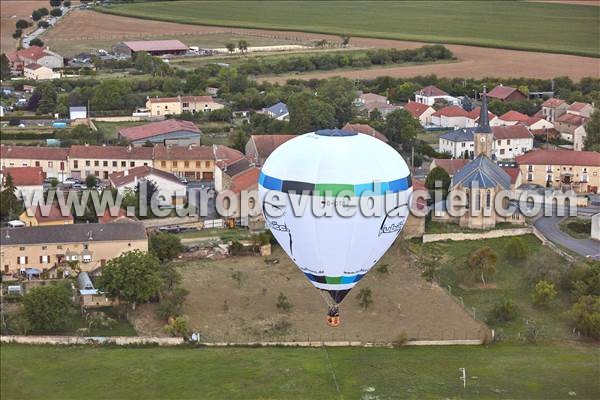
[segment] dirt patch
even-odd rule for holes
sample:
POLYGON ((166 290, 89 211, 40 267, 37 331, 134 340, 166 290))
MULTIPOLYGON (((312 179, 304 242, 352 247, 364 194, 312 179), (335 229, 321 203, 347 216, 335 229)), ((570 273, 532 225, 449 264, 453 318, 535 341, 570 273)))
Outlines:
MULTIPOLYGON (((325 323, 326 302, 280 248, 276 248, 272 256, 280 260, 277 265, 267 265, 262 257, 234 257, 221 261, 199 261, 181 265, 184 285, 190 292, 183 311, 190 317, 190 327, 202 333, 205 340, 246 342, 256 340, 339 340, 392 341, 404 332, 409 339, 476 339, 482 337, 486 329, 484 325, 472 319, 470 315, 441 288, 429 284, 422 279, 419 272, 407 260, 406 254, 396 246, 379 263, 388 265, 388 273, 380 273, 374 270, 352 291, 341 307, 342 325, 337 328, 329 328, 325 323), (358 305, 356 297, 361 288, 371 288, 373 303, 366 311, 358 305), (280 311, 276 306, 279 293, 285 294, 292 307, 289 313, 280 311), (232 275, 239 271, 242 279, 234 279, 232 275)), ((137 330, 146 334, 159 332, 163 323, 153 316, 151 305, 140 308, 135 325, 137 330)))

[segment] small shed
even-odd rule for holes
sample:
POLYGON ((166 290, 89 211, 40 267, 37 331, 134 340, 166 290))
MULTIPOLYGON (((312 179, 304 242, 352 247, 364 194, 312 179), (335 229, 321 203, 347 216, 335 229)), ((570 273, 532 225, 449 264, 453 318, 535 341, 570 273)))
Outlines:
POLYGON ((87 108, 84 106, 71 106, 73 107, 69 107, 69 116, 70 120, 82 119, 86 119, 87 117, 87 108))
POLYGON ((82 272, 78 275, 77 279, 78 283, 78 287, 80 291, 90 291, 95 290, 92 282, 87 272, 82 272))

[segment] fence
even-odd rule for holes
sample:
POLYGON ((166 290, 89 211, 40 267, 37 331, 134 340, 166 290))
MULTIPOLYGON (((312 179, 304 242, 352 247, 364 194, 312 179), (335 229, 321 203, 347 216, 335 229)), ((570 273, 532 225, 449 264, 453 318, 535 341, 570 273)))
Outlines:
POLYGON ((496 238, 511 236, 525 235, 533 233, 532 227, 527 227, 523 228, 505 229, 500 229, 481 232, 473 233, 454 233, 432 234, 423 234, 423 243, 426 243, 449 240, 457 241, 468 240, 476 240, 496 238))

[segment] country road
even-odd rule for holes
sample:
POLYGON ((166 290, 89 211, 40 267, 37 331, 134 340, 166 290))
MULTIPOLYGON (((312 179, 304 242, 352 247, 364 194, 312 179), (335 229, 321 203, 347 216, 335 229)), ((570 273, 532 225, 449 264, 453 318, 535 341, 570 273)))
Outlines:
POLYGON ((561 231, 558 226, 560 222, 564 217, 551 216, 549 217, 541 217, 534 221, 534 226, 549 240, 559 245, 585 257, 589 255, 600 255, 600 243, 597 242, 590 239, 576 239, 561 231))

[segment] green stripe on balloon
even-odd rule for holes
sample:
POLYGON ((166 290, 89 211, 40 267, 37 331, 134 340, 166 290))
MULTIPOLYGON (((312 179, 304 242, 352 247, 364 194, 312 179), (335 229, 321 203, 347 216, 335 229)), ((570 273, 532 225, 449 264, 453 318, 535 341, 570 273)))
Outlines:
POLYGON ((325 195, 330 195, 328 192, 331 192, 332 197, 336 197, 343 191, 349 191, 354 195, 354 185, 350 184, 330 184, 326 183, 322 184, 317 183, 315 186, 315 190, 320 192, 320 194, 325 195))

